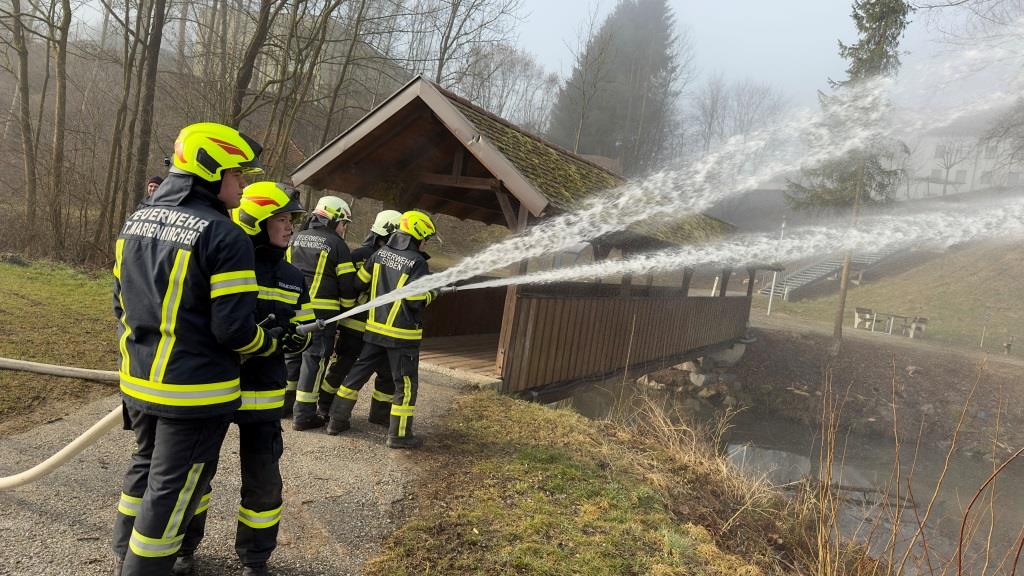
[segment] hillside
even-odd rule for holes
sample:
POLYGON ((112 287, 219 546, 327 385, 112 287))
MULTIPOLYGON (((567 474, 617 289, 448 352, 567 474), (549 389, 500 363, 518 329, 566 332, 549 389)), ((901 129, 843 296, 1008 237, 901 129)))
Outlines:
MULTIPOLYGON (((0 261, 0 357, 106 370, 112 370, 116 364, 115 322, 111 308, 112 278, 108 270, 89 273, 51 262, 36 261, 29 264, 0 261)), ((77 409, 83 401, 115 393, 114 385, 50 378, 46 376, 0 370, 0 436, 22 430, 39 423, 59 418, 77 409)))
MULTIPOLYGON (((980 243, 954 249, 936 258, 900 273, 858 286, 850 286, 845 326, 852 328, 853 308, 860 307, 907 316, 928 317, 926 339, 977 348, 985 330, 985 351, 1003 354, 1003 344, 1011 336, 1024 337, 1024 307, 1021 303, 1021 295, 1024 284, 1024 246, 995 243, 980 243)), ((773 311, 802 319, 832 323, 836 307, 836 295, 795 302, 775 302, 773 311)), ((767 301, 765 296, 755 299, 755 306, 763 308, 767 301)), ((1024 348, 1024 341, 1013 349, 1013 355, 1019 355, 1024 348)))

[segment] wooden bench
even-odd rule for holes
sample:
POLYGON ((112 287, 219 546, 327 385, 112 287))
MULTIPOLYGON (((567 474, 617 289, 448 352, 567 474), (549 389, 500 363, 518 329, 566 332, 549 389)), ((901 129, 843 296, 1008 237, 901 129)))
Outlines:
POLYGON ((875 312, 871 309, 856 307, 854 310, 855 321, 854 326, 855 329, 860 329, 871 330, 873 327, 875 322, 876 316, 875 312))
POLYGON ((911 321, 909 326, 907 335, 911 338, 921 337, 924 335, 928 322, 928 318, 924 317, 914 317, 911 321))

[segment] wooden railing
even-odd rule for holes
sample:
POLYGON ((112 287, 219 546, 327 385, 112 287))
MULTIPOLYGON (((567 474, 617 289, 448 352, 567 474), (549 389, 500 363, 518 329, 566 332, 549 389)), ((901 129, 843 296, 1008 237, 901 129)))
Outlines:
POLYGON ((505 320, 500 337, 497 367, 503 381, 503 391, 509 393, 547 385, 612 375, 630 366, 648 365, 663 360, 681 359, 696 351, 735 340, 745 335, 750 307, 750 297, 686 297, 668 292, 648 297, 600 295, 580 296, 555 295, 552 291, 519 292, 513 288, 505 305, 505 320))

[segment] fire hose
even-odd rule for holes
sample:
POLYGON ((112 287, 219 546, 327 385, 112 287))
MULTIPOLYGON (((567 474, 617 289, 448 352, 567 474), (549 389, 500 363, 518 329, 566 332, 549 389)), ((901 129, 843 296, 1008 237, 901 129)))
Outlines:
MULTIPOLYGON (((123 422, 120 404, 91 427, 59 451, 36 466, 17 474, 0 478, 0 491, 9 490, 35 481, 49 474, 86 449, 112 429, 123 422)), ((68 367, 4 358, 0 358, 0 369, 25 371, 48 375, 81 379, 101 382, 120 383, 118 372, 68 367)), ((257 325, 262 326, 275 319, 275 315, 271 314, 257 325)))
MULTIPOLYGON (((299 335, 303 335, 324 330, 326 326, 357 314, 362 307, 358 307, 359 309, 350 310, 326 319, 317 319, 313 322, 297 326, 295 330, 299 335)), ((445 286, 437 290, 439 296, 456 292, 459 288, 456 286, 445 286)), ((373 305, 372 301, 366 305, 373 305)))
MULTIPOLYGON (((122 407, 119 405, 90 428, 52 456, 35 466, 20 473, 0 478, 0 491, 6 491, 35 481, 49 474, 80 453, 122 422, 122 407)), ((118 382, 119 378, 117 372, 58 366, 10 359, 0 357, 0 369, 25 371, 49 375, 82 379, 103 382, 118 382)))

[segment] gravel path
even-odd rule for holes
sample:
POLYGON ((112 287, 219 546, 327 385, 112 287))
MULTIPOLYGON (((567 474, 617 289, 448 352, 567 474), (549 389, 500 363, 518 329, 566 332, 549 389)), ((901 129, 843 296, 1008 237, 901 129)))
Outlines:
MULTIPOLYGON (((285 420, 285 452, 282 463, 285 486, 285 502, 278 548, 271 562, 273 573, 284 576, 341 575, 358 574, 364 562, 375 556, 383 539, 393 532, 417 505, 415 490, 417 475, 423 473, 431 451, 430 436, 462 386, 458 380, 436 374, 421 374, 421 403, 417 411, 417 429, 428 441, 421 453, 385 449, 385 430, 365 421, 369 393, 356 407, 352 430, 335 438, 320 432, 294 432, 285 420)), ((109 574, 111 529, 123 473, 135 443, 130 432, 117 430, 42 481, 0 495, 0 575, 94 575, 109 574)), ((196 557, 201 561, 200 575, 240 573, 233 546, 239 484, 237 428, 232 427, 224 444, 204 542, 196 557)), ((85 404, 75 414, 21 434, 0 439, 0 476, 18 472, 48 457, 116 405, 114 396, 85 404)))

